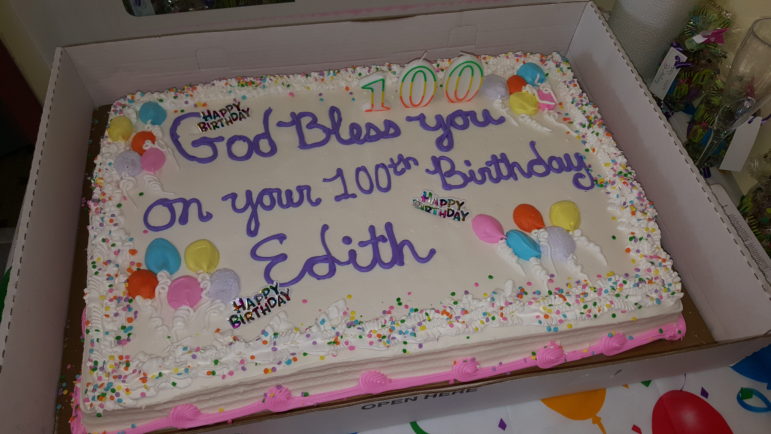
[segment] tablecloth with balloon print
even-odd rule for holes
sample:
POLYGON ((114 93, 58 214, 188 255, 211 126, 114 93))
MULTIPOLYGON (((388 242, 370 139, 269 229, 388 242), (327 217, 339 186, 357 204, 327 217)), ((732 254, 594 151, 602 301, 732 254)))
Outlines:
POLYGON ((745 358, 733 366, 603 389, 466 413, 459 409, 459 413, 451 416, 407 422, 403 424, 362 432, 358 434, 452 434, 456 433, 491 434, 550 434, 559 433, 582 434, 618 433, 639 434, 735 434, 771 433, 771 345, 745 358))

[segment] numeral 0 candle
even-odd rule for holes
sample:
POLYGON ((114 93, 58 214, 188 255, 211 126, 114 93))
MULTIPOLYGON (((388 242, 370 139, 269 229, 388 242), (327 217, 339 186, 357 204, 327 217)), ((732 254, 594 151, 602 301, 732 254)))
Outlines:
POLYGON ((447 100, 452 103, 466 102, 470 101, 476 96, 482 85, 484 77, 484 70, 482 64, 476 57, 464 54, 454 59, 447 70, 444 87, 447 100))
POLYGON ((406 65, 400 79, 400 85, 399 94, 402 105, 406 108, 413 108, 424 107, 430 104, 436 91, 437 83, 437 77, 430 63, 422 59, 418 59, 411 62, 406 65))

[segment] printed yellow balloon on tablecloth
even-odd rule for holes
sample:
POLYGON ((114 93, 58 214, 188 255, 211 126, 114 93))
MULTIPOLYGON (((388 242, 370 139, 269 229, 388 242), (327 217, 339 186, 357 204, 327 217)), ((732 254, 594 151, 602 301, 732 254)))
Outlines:
POLYGON ((600 430, 604 434, 606 431, 598 415, 604 404, 606 393, 604 388, 595 390, 554 397, 541 400, 543 404, 565 417, 574 420, 585 420, 590 419, 600 430))
POLYGON ((580 227, 581 219, 580 212, 577 206, 574 202, 567 200, 563 200, 553 204, 550 209, 550 220, 552 225, 560 227, 568 231, 574 231, 580 227))
POLYGON ((185 263, 188 269, 193 272, 203 272, 210 273, 214 272, 219 263, 220 255, 218 250, 214 244, 210 241, 205 239, 201 239, 193 242, 186 248, 184 256, 185 263))

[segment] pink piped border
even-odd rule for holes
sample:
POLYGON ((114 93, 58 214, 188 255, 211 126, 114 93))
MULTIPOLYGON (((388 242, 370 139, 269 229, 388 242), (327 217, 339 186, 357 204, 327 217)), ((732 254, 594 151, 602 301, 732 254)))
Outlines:
MULTIPOLYGON (((202 413, 194 404, 184 404, 174 407, 166 417, 156 419, 139 426, 112 432, 130 434, 141 433, 168 428, 184 429, 208 425, 232 420, 264 411, 280 412, 363 395, 410 388, 429 384, 447 382, 451 384, 457 382, 468 382, 533 367, 546 369, 565 363, 601 354, 610 356, 662 339, 673 341, 682 339, 685 335, 686 324, 682 314, 677 321, 629 337, 621 333, 610 333, 585 349, 565 352, 559 344, 553 341, 534 351, 535 355, 492 366, 481 367, 474 357, 470 357, 454 361, 449 370, 429 375, 392 379, 377 371, 367 371, 362 373, 358 386, 307 396, 294 396, 288 388, 277 385, 270 388, 261 400, 236 409, 215 413, 202 413)), ((76 407, 70 423, 73 433, 87 433, 82 423, 82 411, 76 407)), ((76 388, 74 399, 80 399, 76 388)))

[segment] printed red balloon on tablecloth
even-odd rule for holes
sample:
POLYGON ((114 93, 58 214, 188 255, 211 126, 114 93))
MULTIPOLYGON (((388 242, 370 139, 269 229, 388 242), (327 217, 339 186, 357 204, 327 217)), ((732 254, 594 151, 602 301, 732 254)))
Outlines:
POLYGON ((679 390, 675 390, 663 394, 655 404, 652 415, 652 434, 731 434, 732 431, 721 414, 705 400, 694 394, 679 390))

